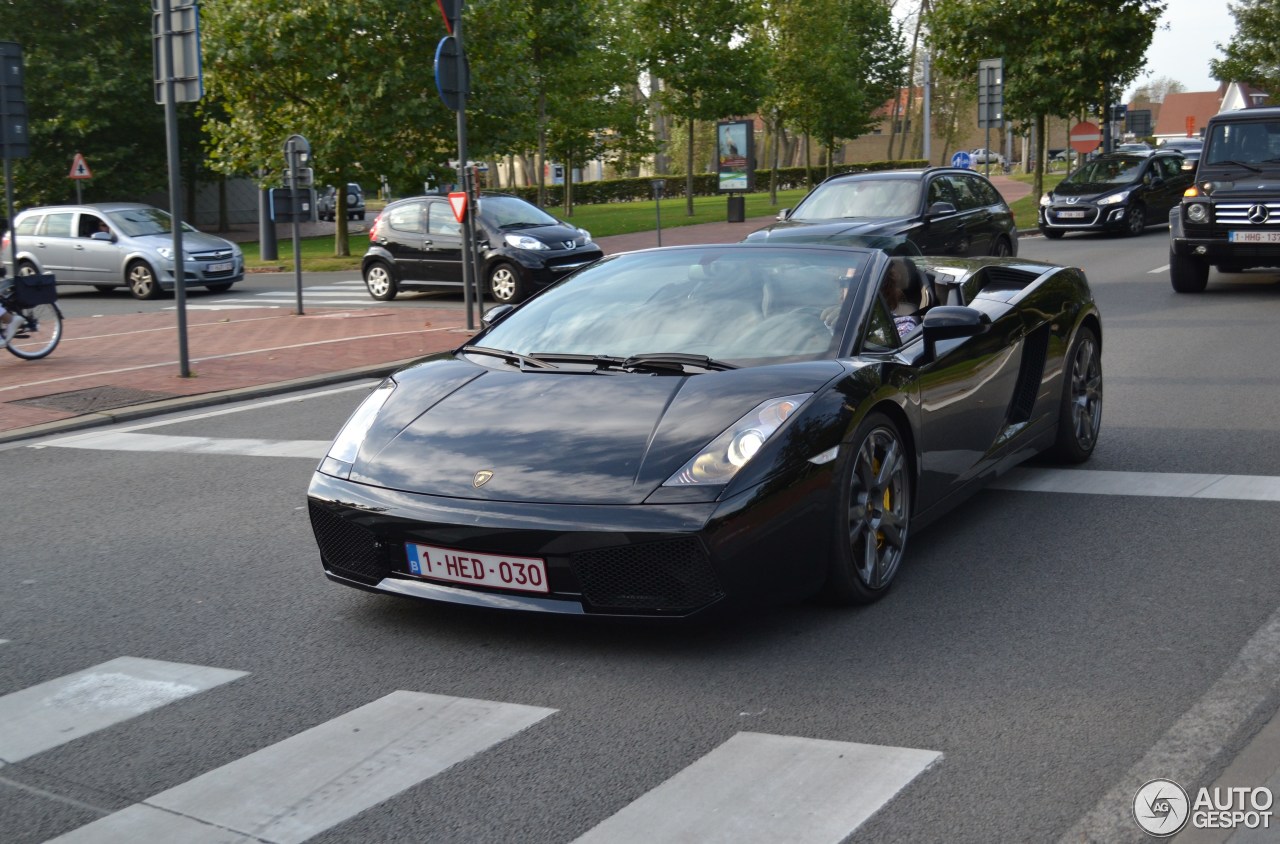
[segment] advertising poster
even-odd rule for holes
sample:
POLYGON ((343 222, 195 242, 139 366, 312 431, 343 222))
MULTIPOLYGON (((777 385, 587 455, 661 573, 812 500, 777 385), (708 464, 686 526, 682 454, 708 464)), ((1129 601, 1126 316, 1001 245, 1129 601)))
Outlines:
POLYGON ((743 191, 751 191, 754 187, 754 137, 752 120, 722 122, 717 124, 717 137, 719 192, 743 191))

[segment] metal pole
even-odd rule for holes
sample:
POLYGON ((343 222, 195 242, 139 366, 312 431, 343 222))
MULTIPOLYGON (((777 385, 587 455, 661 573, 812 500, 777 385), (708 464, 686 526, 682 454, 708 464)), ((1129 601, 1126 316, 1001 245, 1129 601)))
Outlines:
POLYGON ((168 147, 168 170, 174 277, 181 377, 190 377, 190 371, 187 341, 186 300, 185 291, 185 265, 182 241, 181 202, 181 183, 177 121, 171 0, 161 0, 163 43, 166 136, 168 147))
POLYGON ((3 165, 5 185, 6 220, 8 224, 10 233, 11 260, 14 277, 18 275, 16 239, 16 227, 14 223, 11 166, 9 152, 9 131, 7 114, 8 110, 7 95, 7 76, 8 72, 7 67, 4 71, 4 78, 0 78, 0 147, 3 151, 3 165))
POLYGON ((294 257, 296 302, 295 315, 304 315, 303 304, 300 245, 300 218, 302 211, 302 190, 299 186, 300 178, 298 163, 299 154, 292 139, 289 144, 289 164, 291 176, 292 234, 292 241, 294 257))
POLYGON ((660 199, 663 186, 662 182, 655 179, 652 183, 655 199, 656 230, 657 236, 657 246, 661 247, 661 232, 660 199))
MULTIPOLYGON (((472 298, 480 299, 479 295, 473 296, 473 291, 478 294, 479 288, 474 257, 473 217, 476 209, 471 207, 467 165, 467 131, 465 115, 469 82, 466 74, 465 51, 463 39, 463 0, 458 0, 457 13, 453 34, 456 46, 456 77, 459 81, 457 117, 456 121, 459 149, 458 174, 462 191, 468 195, 468 209, 462 225, 463 243, 462 267, 463 273, 464 307, 466 312, 466 328, 473 331, 477 324, 473 313, 472 298)), ((482 302, 476 301, 476 310, 482 310, 482 302)))

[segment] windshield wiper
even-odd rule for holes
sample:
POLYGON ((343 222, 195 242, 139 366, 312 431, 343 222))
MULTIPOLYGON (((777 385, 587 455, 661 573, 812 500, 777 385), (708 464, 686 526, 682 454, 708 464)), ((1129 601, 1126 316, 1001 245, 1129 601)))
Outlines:
POLYGON ((621 366, 625 369, 675 370, 683 372, 688 365, 708 371, 720 371, 736 369, 737 365, 700 355, 671 352, 673 353, 654 353, 634 355, 622 361, 621 366))
POLYGON ((736 369, 736 365, 700 355, 680 353, 657 353, 633 355, 625 358, 616 356, 584 354, 535 352, 530 356, 539 361, 552 361, 559 363, 593 366, 599 369, 617 369, 627 371, 672 372, 684 374, 686 367, 694 367, 709 371, 736 369))
POLYGON ((535 356, 528 356, 513 352, 475 345, 466 345, 459 350, 464 353, 485 355, 499 358, 509 363, 517 364, 523 369, 527 367, 542 369, 559 369, 552 364, 535 356))
POLYGON ((1210 166, 1223 165, 1233 165, 1243 167, 1254 172, 1261 172, 1261 169, 1248 163, 1235 160, 1227 159, 1212 162, 1210 166))

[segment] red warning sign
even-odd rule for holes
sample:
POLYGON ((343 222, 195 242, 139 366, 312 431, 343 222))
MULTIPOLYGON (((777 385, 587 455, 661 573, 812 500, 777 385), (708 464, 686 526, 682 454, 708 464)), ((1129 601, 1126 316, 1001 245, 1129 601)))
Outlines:
POLYGON ((92 174, 82 154, 76 152, 69 175, 70 179, 88 179, 92 178, 92 174))

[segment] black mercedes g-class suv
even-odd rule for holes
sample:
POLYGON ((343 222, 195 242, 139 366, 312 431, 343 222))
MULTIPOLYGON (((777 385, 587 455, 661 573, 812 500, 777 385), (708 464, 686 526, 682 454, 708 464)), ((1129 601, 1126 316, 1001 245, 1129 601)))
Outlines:
POLYGON ((1170 213, 1170 276, 1173 289, 1184 294, 1204 291, 1211 264, 1221 272, 1238 272, 1251 267, 1280 267, 1280 108, 1252 108, 1223 113, 1211 118, 1207 127, 1204 148, 1193 183, 1170 213))

